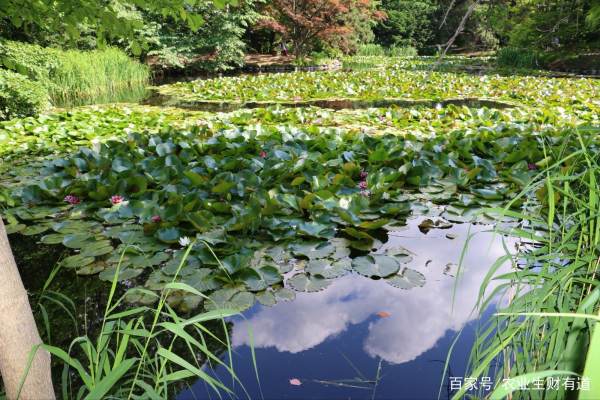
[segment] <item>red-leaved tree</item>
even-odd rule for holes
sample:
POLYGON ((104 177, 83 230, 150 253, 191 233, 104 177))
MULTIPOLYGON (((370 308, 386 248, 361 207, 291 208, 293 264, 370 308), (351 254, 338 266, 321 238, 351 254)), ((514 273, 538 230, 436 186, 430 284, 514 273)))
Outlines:
POLYGON ((281 33, 284 39, 292 42, 294 54, 298 57, 306 55, 319 41, 326 44, 334 44, 344 47, 344 38, 351 36, 357 28, 350 22, 356 19, 357 15, 366 20, 379 20, 386 17, 383 12, 376 10, 374 0, 272 0, 266 10, 267 16, 259 21, 259 27, 272 30, 281 33))

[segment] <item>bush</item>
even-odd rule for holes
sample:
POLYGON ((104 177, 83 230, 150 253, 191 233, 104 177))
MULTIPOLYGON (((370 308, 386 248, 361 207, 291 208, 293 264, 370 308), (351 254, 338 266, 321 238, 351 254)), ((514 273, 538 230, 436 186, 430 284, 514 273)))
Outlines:
POLYGON ((47 89, 38 82, 33 81, 22 74, 0 69, 0 120, 36 115, 45 109, 49 106, 47 89))
POLYGON ((537 52, 531 49, 518 48, 514 47, 507 47, 500 49, 497 53, 497 64, 502 67, 525 68, 540 68, 539 56, 537 52))
POLYGON ((92 51, 64 50, 43 47, 19 42, 5 41, 0 44, 0 64, 10 70, 25 75, 38 82, 46 88, 53 106, 65 106, 114 101, 138 97, 144 91, 150 75, 148 67, 128 57, 123 51, 113 48, 92 51))

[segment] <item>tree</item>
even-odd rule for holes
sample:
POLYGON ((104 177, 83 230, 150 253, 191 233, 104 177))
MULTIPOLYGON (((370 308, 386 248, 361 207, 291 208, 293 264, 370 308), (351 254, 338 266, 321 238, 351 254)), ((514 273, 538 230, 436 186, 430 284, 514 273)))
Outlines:
POLYGON ((386 12, 387 18, 381 21, 375 26, 374 31, 377 42, 385 46, 409 46, 420 47, 426 43, 431 37, 433 26, 432 14, 437 10, 438 5, 436 0, 383 0, 381 6, 382 11, 386 12))
POLYGON ((262 27, 281 33, 285 39, 292 42, 294 54, 298 57, 302 57, 315 47, 318 42, 331 45, 343 46, 343 39, 353 34, 356 30, 350 22, 358 15, 368 19, 376 19, 383 18, 384 14, 376 10, 373 0, 273 0, 267 9, 267 17, 259 21, 262 27))
POLYGON ((149 51, 147 55, 163 68, 179 68, 211 70, 225 70, 243 65, 245 44, 242 39, 248 27, 257 21, 260 15, 256 10, 256 4, 263 0, 242 0, 237 7, 227 6, 223 8, 219 8, 209 2, 189 9, 194 13, 203 16, 204 24, 197 30, 193 32, 185 22, 174 20, 155 13, 142 13, 145 28, 140 32, 148 44, 149 51))
MULTIPOLYGON (((27 293, 22 283, 8 240, 2 219, 0 219, 0 372, 6 391, 7 399, 17 399, 21 380, 27 370, 29 353, 42 343, 34 320, 27 293)), ((50 370, 50 354, 40 349, 36 353, 19 395, 19 399, 30 400, 37 400, 54 399, 54 394, 50 370)))
POLYGON ((1 0, 0 5, 0 20, 8 21, 14 26, 22 29, 31 26, 37 26, 51 32, 60 32, 65 31, 70 38, 77 39, 82 29, 92 29, 99 41, 103 41, 108 38, 129 38, 133 40, 133 46, 134 53, 139 53, 145 44, 135 41, 136 31, 143 27, 143 20, 131 17, 138 10, 159 13, 165 18, 169 17, 186 22, 192 30, 198 29, 203 23, 202 16, 189 11, 195 6, 211 2, 221 8, 228 4, 237 4, 238 0, 131 0, 109 1, 81 0, 54 0, 50 1, 28 0, 1 0))

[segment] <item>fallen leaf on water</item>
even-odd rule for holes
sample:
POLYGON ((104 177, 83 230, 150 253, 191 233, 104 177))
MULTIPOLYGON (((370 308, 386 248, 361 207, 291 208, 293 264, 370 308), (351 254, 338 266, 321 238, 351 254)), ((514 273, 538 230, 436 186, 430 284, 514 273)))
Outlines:
POLYGON ((447 235, 446 233, 446 238, 450 239, 451 240, 455 239, 457 236, 456 234, 448 233, 447 235))
POLYGON ((292 385, 296 386, 300 386, 302 383, 299 379, 295 378, 293 378, 289 380, 289 383, 292 385))
POLYGON ((386 318, 391 316, 392 315, 388 312, 384 311, 380 311, 375 314, 381 318, 386 318))

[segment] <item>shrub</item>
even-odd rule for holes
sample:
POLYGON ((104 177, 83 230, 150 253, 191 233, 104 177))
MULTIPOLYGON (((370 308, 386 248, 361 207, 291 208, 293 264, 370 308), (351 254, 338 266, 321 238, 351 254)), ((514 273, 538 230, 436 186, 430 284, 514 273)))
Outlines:
POLYGON ((33 81, 25 76, 11 71, 0 69, 0 120, 36 115, 49 106, 47 89, 38 82, 33 81))

